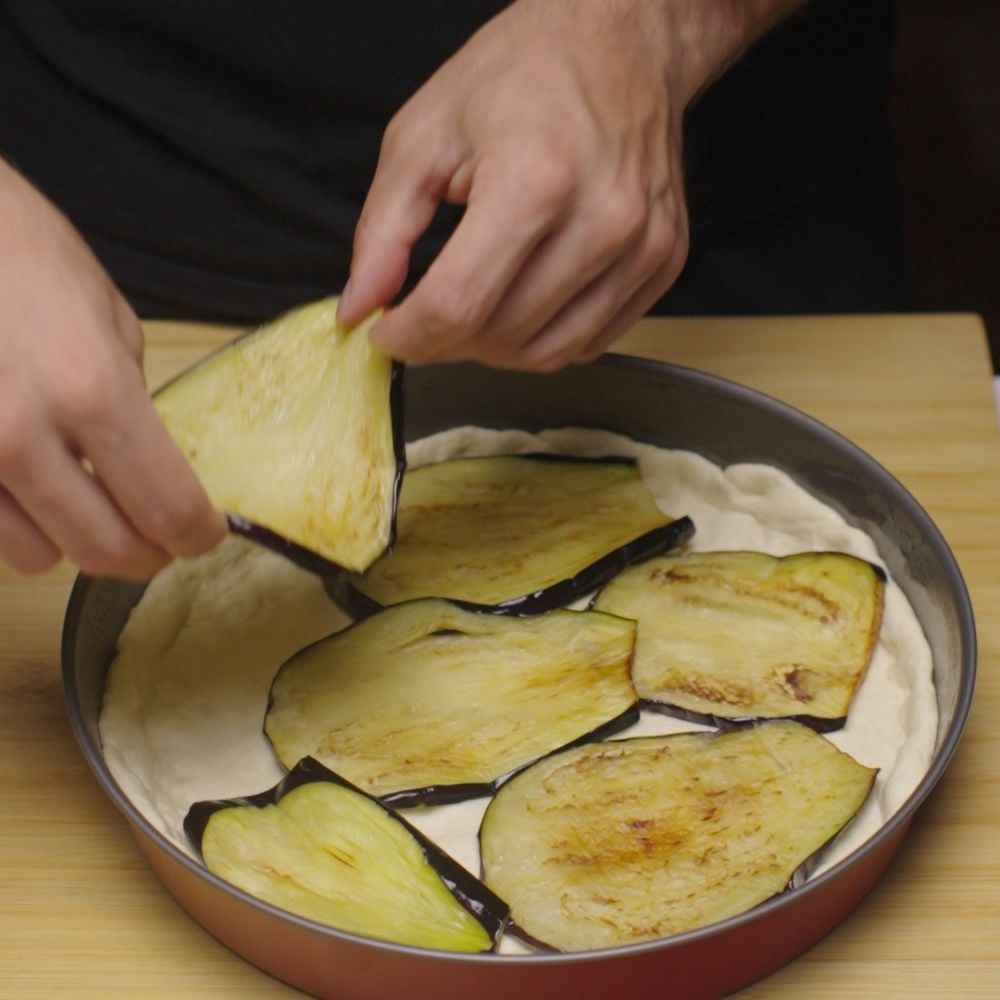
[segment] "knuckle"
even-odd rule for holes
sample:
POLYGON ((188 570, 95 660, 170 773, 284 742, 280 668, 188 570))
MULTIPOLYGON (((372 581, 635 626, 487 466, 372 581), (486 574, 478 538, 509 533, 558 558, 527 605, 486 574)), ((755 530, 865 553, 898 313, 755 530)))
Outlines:
POLYGON ((575 198, 580 186, 580 172, 573 159, 556 150, 549 150, 542 155, 531 159, 519 158, 513 161, 511 168, 513 175, 511 181, 514 189, 522 191, 524 200, 532 211, 540 215, 551 216, 561 211, 568 202, 575 198))
POLYGON ((620 249, 629 245, 645 230, 648 217, 648 207, 644 199, 631 192, 621 190, 617 190, 607 197, 602 207, 599 219, 600 231, 603 242, 613 249, 620 249))
POLYGON ((680 238, 672 244, 664 258, 657 263, 653 274, 661 287, 666 288, 676 280, 684 268, 687 260, 688 250, 686 239, 680 238))
POLYGON ((640 273, 656 276, 669 281, 674 279, 684 267, 689 253, 689 236, 687 228, 679 225, 674 220, 667 220, 663 224, 650 227, 643 250, 639 256, 637 266, 640 273))
POLYGON ((647 237, 647 241, 640 258, 640 266, 642 270, 655 271, 668 262, 676 249, 677 235, 671 226, 654 227, 647 237))
POLYGON ((530 168, 535 179, 537 189, 541 192, 556 196, 563 196, 575 190, 579 182, 579 173, 573 159, 557 148, 547 151, 541 160, 532 164, 530 168))
POLYGON ((198 529, 203 513, 203 504, 200 497, 193 492, 183 494, 179 492, 167 500, 163 499, 150 505, 144 513, 144 527, 149 537, 158 542, 173 548, 193 537, 198 529))
POLYGON ((423 326, 435 342, 452 342, 463 337, 470 337, 477 331, 483 320, 483 310, 481 305, 461 281, 452 281, 447 288, 438 289, 423 305, 423 326))
POLYGON ((91 425, 102 425, 108 422, 114 411, 115 392, 110 367, 95 363, 74 365, 68 364, 63 369, 55 390, 57 407, 64 420, 91 425))
POLYGON ((676 233, 672 248, 671 255, 672 261, 678 270, 683 267, 687 259, 690 248, 690 236, 687 227, 681 229, 676 233))
POLYGON ((672 260, 681 264, 686 260, 690 246, 690 229, 686 206, 676 198, 670 198, 665 209, 663 229, 669 245, 669 255, 672 260))

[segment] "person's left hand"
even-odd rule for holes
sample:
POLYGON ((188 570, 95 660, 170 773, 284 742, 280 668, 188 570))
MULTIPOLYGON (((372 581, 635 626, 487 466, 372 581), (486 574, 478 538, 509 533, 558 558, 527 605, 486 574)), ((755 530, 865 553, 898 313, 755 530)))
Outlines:
POLYGON ((413 362, 472 359, 499 366, 544 371, 595 358, 671 285, 683 267, 689 244, 681 167, 681 116, 695 86, 681 73, 686 33, 670 19, 670 9, 693 9, 688 1, 518 0, 486 25, 411 98, 388 126, 377 169, 356 234, 351 278, 341 303, 341 319, 349 326, 392 299, 404 284, 412 246, 426 228, 441 200, 466 205, 465 215, 435 261, 410 294, 378 320, 372 338, 394 357, 413 362))

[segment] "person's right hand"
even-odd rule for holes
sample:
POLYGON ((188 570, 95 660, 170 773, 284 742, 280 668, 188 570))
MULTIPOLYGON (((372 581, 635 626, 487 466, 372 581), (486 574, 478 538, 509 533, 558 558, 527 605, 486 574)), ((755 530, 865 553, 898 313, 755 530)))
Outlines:
POLYGON ((65 556, 87 574, 146 580, 174 557, 200 554, 217 544, 227 532, 224 517, 212 508, 203 489, 160 421, 145 386, 142 370, 143 335, 135 315, 68 220, 20 175, 0 159, 0 529, 0 559, 22 573, 42 572, 65 556))

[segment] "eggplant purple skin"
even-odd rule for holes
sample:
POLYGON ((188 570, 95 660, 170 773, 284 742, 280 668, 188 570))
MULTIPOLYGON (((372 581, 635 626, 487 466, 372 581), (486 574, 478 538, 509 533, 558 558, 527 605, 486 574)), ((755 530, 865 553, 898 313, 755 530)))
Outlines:
MULTIPOLYGON (((683 516, 654 529, 617 548, 583 569, 576 576, 562 580, 538 591, 512 598, 495 605, 486 605, 450 597, 445 598, 465 610, 503 615, 528 617, 563 608, 606 583, 625 568, 651 558, 687 542, 695 534, 695 526, 690 517, 683 516)), ((383 609, 382 605, 357 589, 345 575, 327 579, 327 592, 345 613, 357 619, 365 618, 383 609)), ((551 460, 561 456, 542 456, 551 460)))
POLYGON ((420 845, 427 861, 461 905, 484 927, 493 942, 493 951, 509 921, 509 906, 482 882, 474 877, 395 810, 369 795, 313 758, 303 758, 275 787, 253 795, 225 800, 199 801, 191 806, 184 820, 184 829, 192 845, 201 857, 201 842, 209 820, 214 813, 235 806, 261 807, 278 803, 284 795, 301 786, 319 782, 336 784, 376 802, 402 824, 420 845))
MULTIPOLYGON (((304 569, 328 581, 335 581, 350 571, 310 549, 288 539, 272 530, 238 515, 226 512, 226 517, 230 530, 287 558, 304 569)), ((405 366, 394 361, 391 367, 389 387, 389 404, 394 457, 396 469, 392 489, 392 509, 389 537, 380 557, 391 552, 396 541, 396 519, 401 488, 406 468, 405 446, 403 422, 405 366)), ((328 590, 332 597, 336 589, 335 583, 328 583, 328 590)))
POLYGON ((657 712, 683 721, 712 727, 722 731, 734 731, 748 728, 763 722, 780 720, 799 723, 820 734, 833 732, 843 728, 847 721, 847 716, 832 718, 805 715, 783 716, 747 716, 729 717, 697 712, 666 703, 643 699, 640 704, 643 709, 657 712))

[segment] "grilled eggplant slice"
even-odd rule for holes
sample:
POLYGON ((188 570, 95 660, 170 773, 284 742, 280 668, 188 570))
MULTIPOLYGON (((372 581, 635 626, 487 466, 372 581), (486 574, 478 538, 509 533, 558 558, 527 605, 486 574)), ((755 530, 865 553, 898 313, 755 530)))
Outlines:
POLYGON ((870 791, 876 772, 853 760, 820 735, 796 722, 776 721, 728 733, 688 733, 584 745, 541 760, 503 784, 486 811, 480 833, 484 879, 511 906, 512 930, 545 947, 563 951, 580 951, 656 939, 701 927, 746 911, 784 889, 798 866, 825 845, 856 812, 870 791))
POLYGON ((414 946, 466 952, 493 951, 509 914, 506 904, 402 818, 313 760, 305 760, 274 789, 245 799, 195 803, 185 819, 185 829, 210 871, 253 896, 298 915, 352 933, 414 946))
POLYGON ((825 732, 843 726, 852 698, 866 671, 880 630, 885 578, 881 568, 841 552, 806 552, 779 558, 756 552, 710 552, 656 558, 626 571, 603 589, 593 607, 635 619, 639 624, 633 679, 643 703, 693 720, 725 725, 757 718, 794 718, 825 732))
POLYGON ((616 731, 638 719, 637 700, 629 673, 635 639, 635 623, 598 612, 558 610, 540 617, 518 618, 472 612, 440 599, 425 599, 391 607, 301 651, 282 666, 273 684, 264 730, 286 768, 307 755, 317 759, 369 793, 396 804, 439 803, 488 794, 497 779, 547 753, 583 739, 616 731))
POLYGON ((213 503, 228 514, 231 528, 294 559, 308 569, 324 573, 335 567, 361 571, 391 546, 395 509, 404 463, 401 424, 402 369, 375 348, 367 335, 371 320, 348 332, 336 322, 337 299, 327 299, 295 310, 226 347, 166 385, 155 395, 155 404, 167 428, 192 465, 213 503))
POLYGON ((694 529, 689 518, 673 519, 660 511, 632 459, 587 459, 549 455, 511 455, 452 459, 410 471, 404 478, 398 512, 398 540, 393 552, 373 565, 365 575, 352 577, 345 601, 355 614, 422 597, 445 597, 465 606, 521 614, 535 614, 568 604, 593 590, 626 566, 657 554, 688 540, 694 529))

